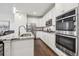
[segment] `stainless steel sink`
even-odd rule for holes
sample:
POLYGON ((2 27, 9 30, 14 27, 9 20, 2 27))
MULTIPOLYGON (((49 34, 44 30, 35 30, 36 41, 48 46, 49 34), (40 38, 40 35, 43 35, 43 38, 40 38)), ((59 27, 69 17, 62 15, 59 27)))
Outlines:
POLYGON ((27 34, 29 33, 20 35, 20 37, 24 37, 31 36, 31 34, 27 34))

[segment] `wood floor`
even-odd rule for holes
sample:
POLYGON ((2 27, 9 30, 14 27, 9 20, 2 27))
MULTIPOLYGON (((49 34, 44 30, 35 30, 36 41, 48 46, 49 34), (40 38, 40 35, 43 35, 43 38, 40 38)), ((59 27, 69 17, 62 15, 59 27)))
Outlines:
POLYGON ((44 44, 45 43, 40 40, 41 39, 36 39, 35 41, 34 39, 34 56, 57 56, 57 54, 56 54, 49 48, 48 47, 48 46, 44 44))

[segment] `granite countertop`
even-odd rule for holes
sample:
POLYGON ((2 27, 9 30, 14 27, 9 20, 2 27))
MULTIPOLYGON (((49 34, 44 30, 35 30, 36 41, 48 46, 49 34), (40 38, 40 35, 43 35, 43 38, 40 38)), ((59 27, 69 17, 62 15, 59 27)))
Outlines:
POLYGON ((31 34, 31 36, 20 37, 17 35, 14 34, 16 33, 8 34, 10 35, 0 36, 0 40, 2 41, 9 40, 18 40, 25 39, 29 39, 34 38, 34 36, 31 32, 27 32, 31 34))
POLYGON ((44 32, 51 33, 55 33, 55 31, 42 31, 44 32))
POLYGON ((42 30, 42 32, 51 33, 55 33, 55 31, 46 31, 42 30))

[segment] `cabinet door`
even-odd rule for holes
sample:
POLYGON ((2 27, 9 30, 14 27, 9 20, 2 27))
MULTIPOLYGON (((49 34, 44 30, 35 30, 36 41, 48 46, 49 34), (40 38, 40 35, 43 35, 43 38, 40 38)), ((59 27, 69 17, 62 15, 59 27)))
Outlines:
POLYGON ((78 7, 78 3, 57 3, 55 6, 56 12, 56 16, 63 14, 63 13, 68 11, 76 7, 78 7))
POLYGON ((32 39, 27 39, 25 40, 16 40, 12 41, 12 52, 11 50, 12 56, 33 56, 34 54, 34 40, 32 39))
POLYGON ((54 32, 51 36, 50 44, 53 48, 55 45, 55 34, 54 32))
POLYGON ((40 34, 41 35, 39 31, 36 32, 36 37, 39 38, 40 38, 40 34))
POLYGON ((66 12, 70 10, 76 8, 74 7, 78 7, 78 3, 65 3, 63 4, 62 4, 64 12, 66 12))
POLYGON ((58 16, 63 13, 64 8, 63 10, 63 4, 61 3, 57 3, 56 5, 55 3, 55 8, 56 16, 58 16))
POLYGON ((50 47, 51 48, 55 46, 55 34, 54 33, 50 33, 46 36, 48 36, 48 44, 50 47))
POLYGON ((45 33, 46 35, 46 43, 49 45, 47 46, 51 45, 49 43, 50 38, 49 33, 45 33))
POLYGON ((48 35, 44 32, 42 32, 42 36, 43 40, 46 44, 48 43, 47 36, 48 35))

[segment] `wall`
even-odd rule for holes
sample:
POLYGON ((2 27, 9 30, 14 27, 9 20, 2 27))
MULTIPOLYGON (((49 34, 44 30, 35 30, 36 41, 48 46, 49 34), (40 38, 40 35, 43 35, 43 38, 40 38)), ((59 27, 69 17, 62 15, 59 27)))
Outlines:
MULTIPOLYGON (((9 8, 5 6, 4 6, 3 10, 1 7, 0 10, 1 8, 0 13, 0 21, 10 21, 10 30, 15 30, 16 36, 18 33, 18 27, 21 25, 25 25, 26 27, 27 19, 27 14, 19 12, 17 13, 18 12, 14 13, 13 12, 14 10, 12 6, 9 8), (6 9, 6 10, 5 11, 5 9, 6 9), (7 11, 7 9, 8 9, 8 10, 7 11)), ((21 27, 22 31, 21 30, 22 33, 25 32, 23 27, 22 29, 21 27)))
POLYGON ((28 17, 28 23, 30 24, 31 23, 35 23, 37 27, 39 27, 44 26, 41 24, 44 24, 40 22, 42 22, 42 18, 34 17, 28 17))
MULTIPOLYGON (((15 13, 14 16, 14 28, 16 36, 18 35, 19 26, 23 25, 23 26, 27 27, 26 26, 27 21, 26 23, 27 19, 27 18, 26 14, 20 13, 15 13)), ((25 31, 26 30, 22 27, 21 26, 22 31, 21 29, 21 33, 24 33, 25 31)))
POLYGON ((9 12, 5 13, 1 12, 3 13, 0 13, 0 22, 3 21, 1 22, 6 22, 4 21, 9 22, 10 20, 10 30, 13 30, 14 25, 13 27, 14 20, 14 16, 13 13, 9 12))
POLYGON ((6 4, 2 3, 1 5, 0 3, 0 22, 3 21, 10 21, 10 23, 11 21, 10 26, 11 31, 13 28, 14 17, 13 12, 13 6, 12 8, 11 4, 6 4))

